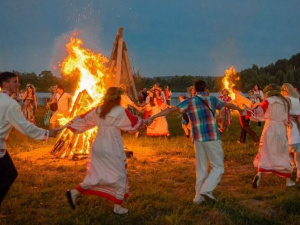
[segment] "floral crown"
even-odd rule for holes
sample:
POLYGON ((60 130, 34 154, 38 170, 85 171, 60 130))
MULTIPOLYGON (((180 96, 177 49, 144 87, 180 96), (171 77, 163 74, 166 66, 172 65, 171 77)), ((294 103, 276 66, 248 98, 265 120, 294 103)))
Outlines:
POLYGON ((266 93, 266 97, 277 96, 281 94, 281 87, 278 86, 274 84, 271 84, 264 88, 264 92, 266 93))
POLYGON ((35 91, 36 90, 33 84, 26 84, 26 88, 30 87, 31 88, 35 91))
POLYGON ((117 90, 115 94, 114 95, 110 95, 106 94, 104 98, 104 100, 115 100, 120 97, 123 93, 123 90, 121 88, 117 88, 117 90))

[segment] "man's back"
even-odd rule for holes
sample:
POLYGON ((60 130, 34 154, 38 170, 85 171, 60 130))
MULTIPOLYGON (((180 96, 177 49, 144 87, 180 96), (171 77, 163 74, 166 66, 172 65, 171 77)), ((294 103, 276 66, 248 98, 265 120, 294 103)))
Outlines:
POLYGON ((183 101, 176 106, 180 108, 180 112, 186 112, 189 117, 191 121, 193 137, 195 141, 206 141, 219 140, 220 136, 215 118, 216 109, 220 110, 224 106, 224 102, 217 98, 213 96, 204 96, 199 94, 183 101))

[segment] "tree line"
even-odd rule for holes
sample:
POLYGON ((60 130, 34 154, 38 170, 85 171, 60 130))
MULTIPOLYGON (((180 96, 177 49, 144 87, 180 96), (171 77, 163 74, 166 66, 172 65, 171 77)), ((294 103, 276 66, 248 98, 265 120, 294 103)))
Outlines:
MULTIPOLYGON (((241 91, 247 92, 257 83, 262 88, 271 83, 275 83, 281 85, 284 83, 290 83, 300 91, 300 53, 296 54, 289 59, 281 59, 264 67, 259 67, 256 65, 252 65, 252 67, 236 73, 241 78, 238 80, 233 80, 233 83, 240 87, 241 91)), ((221 90, 222 86, 222 77, 208 76, 179 75, 163 77, 143 77, 139 70, 133 73, 134 80, 136 84, 137 89, 144 88, 151 88, 156 83, 160 84, 162 87, 169 86, 172 91, 185 92, 189 86, 192 86, 195 80, 200 79, 205 80, 210 91, 217 92, 221 90)), ((78 81, 78 77, 74 76, 62 77, 55 77, 51 71, 44 70, 39 75, 33 72, 29 73, 25 72, 23 73, 16 71, 12 71, 19 75, 21 85, 20 89, 25 89, 27 83, 33 84, 38 92, 48 92, 50 87, 59 84, 63 84, 67 92, 73 93, 75 91, 78 81)))
MULTIPOLYGON (((284 83, 290 83, 300 91, 300 53, 294 55, 289 59, 281 59, 264 67, 259 68, 256 64, 251 66, 253 67, 237 72, 237 76, 239 76, 240 80, 232 80, 233 83, 239 87, 242 92, 247 92, 251 89, 257 84, 262 88, 266 86, 271 83, 274 83, 280 85, 284 83)), ((188 75, 164 77, 156 77, 152 78, 146 77, 142 77, 139 72, 134 75, 136 76, 135 80, 137 80, 138 87, 152 87, 155 83, 159 83, 162 86, 169 86, 172 91, 182 92, 187 90, 185 89, 193 84, 196 79, 202 79, 206 81, 207 84, 210 91, 217 92, 221 90, 222 86, 222 77, 204 76, 196 76, 188 75)))
POLYGON ((49 88, 52 86, 56 85, 61 84, 65 87, 66 91, 72 93, 75 91, 76 87, 74 83, 78 81, 78 77, 67 78, 63 77, 55 77, 51 71, 44 70, 46 71, 42 71, 39 75, 33 72, 27 73, 29 72, 25 72, 11 71, 13 72, 19 76, 20 87, 20 91, 21 89, 25 89, 27 84, 33 84, 36 89, 37 92, 49 92, 49 88))

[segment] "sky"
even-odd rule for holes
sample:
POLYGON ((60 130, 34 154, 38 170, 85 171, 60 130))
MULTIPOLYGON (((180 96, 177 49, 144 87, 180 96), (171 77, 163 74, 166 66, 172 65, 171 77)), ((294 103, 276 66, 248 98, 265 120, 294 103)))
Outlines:
POLYGON ((300 52, 300 0, 186 0, 58 0, 0 0, 0 71, 34 72, 38 74, 45 70, 50 70, 56 75, 60 74, 60 69, 54 69, 66 56, 65 46, 74 30, 80 31, 79 37, 83 40, 85 47, 109 57, 118 27, 124 27, 124 36, 132 66, 134 71, 139 71, 143 77, 171 76, 178 75, 211 76, 222 76, 227 68, 234 66, 239 71, 249 68, 254 64, 261 67, 274 63, 279 59, 287 59, 300 52))

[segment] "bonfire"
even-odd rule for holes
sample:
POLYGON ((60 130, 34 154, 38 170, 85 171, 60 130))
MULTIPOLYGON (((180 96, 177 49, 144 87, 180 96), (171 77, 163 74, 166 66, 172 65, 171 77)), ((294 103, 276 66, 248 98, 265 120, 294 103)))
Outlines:
MULTIPOLYGON (((91 50, 83 48, 83 41, 76 37, 72 36, 66 47, 68 55, 64 60, 62 64, 62 69, 61 69, 63 76, 79 76, 79 81, 75 93, 72 100, 72 104, 69 118, 63 118, 59 120, 60 125, 64 125, 73 118, 83 114, 100 104, 107 88, 106 83, 110 78, 109 71, 106 65, 109 61, 108 58, 99 53, 95 53, 91 50)), ((53 154, 60 158, 72 157, 74 160, 79 159, 88 155, 92 142, 97 132, 97 128, 95 128, 84 132, 86 133, 74 135, 69 129, 65 129, 60 135, 56 144, 51 152, 53 154)))
POLYGON ((229 95, 233 100, 235 99, 235 95, 232 91, 232 87, 236 84, 234 84, 235 81, 240 79, 235 70, 234 66, 231 66, 231 67, 225 70, 224 77, 222 79, 222 89, 227 89, 229 91, 229 95))

